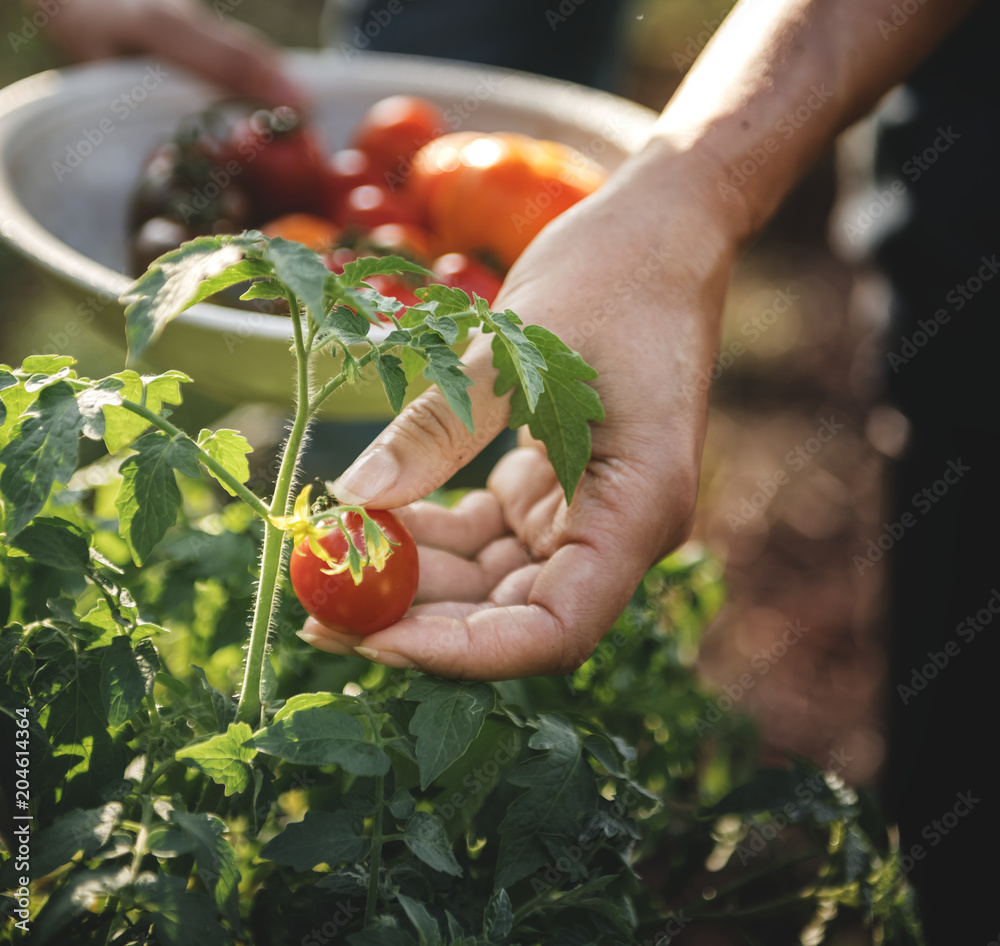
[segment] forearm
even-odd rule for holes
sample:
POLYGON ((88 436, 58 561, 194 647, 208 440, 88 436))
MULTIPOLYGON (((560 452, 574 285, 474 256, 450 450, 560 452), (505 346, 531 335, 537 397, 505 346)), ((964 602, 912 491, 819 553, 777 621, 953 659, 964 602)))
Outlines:
POLYGON ((705 49, 656 124, 649 144, 635 167, 655 187, 657 174, 675 173, 679 165, 698 180, 702 198, 709 201, 737 241, 744 242, 764 224, 794 185, 843 128, 866 112, 887 91, 906 76, 975 4, 973 0, 927 0, 902 22, 896 0, 741 0, 705 49))

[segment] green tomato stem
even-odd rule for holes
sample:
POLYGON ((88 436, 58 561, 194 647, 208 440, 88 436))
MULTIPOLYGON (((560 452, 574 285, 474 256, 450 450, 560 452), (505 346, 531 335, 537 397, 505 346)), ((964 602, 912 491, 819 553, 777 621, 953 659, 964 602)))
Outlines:
MULTIPOLYGON (((286 534, 271 523, 270 515, 287 515, 291 512, 293 483, 297 472, 302 445, 310 416, 309 384, 310 380, 309 361, 305 346, 300 318, 293 317, 297 373, 297 395, 295 419, 285 446, 270 507, 264 515, 265 532, 260 571, 243 682, 236 719, 256 727, 261 721, 262 698, 261 689, 263 664, 267 656, 267 641, 273 614, 278 602, 278 577, 286 534)), ((297 300, 290 292, 288 298, 291 313, 299 312, 297 300)))
POLYGON ((142 417, 161 430, 174 438, 183 438, 191 442, 198 451, 199 459, 219 480, 223 482, 259 516, 266 519, 270 511, 259 498, 241 483, 199 445, 194 439, 162 417, 140 404, 124 399, 120 405, 142 417))

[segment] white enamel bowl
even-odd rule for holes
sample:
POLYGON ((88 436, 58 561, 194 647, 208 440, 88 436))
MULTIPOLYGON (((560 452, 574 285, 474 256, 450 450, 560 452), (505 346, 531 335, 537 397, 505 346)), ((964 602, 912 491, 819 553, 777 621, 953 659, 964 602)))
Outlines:
MULTIPOLYGON (((207 106, 219 92, 174 68, 140 59, 96 64, 39 74, 0 90, 0 234, 18 253, 60 282, 78 301, 79 330, 92 322, 124 343, 122 308, 116 301, 132 280, 124 274, 127 255, 126 216, 130 193, 148 151, 171 136, 182 116, 207 106)), ((654 116, 651 111, 614 96, 561 82, 490 68, 423 58, 378 54, 354 55, 350 60, 333 53, 297 52, 288 55, 290 72, 314 98, 313 114, 331 149, 343 147, 364 110, 384 96, 404 92, 423 96, 441 105, 456 129, 517 131, 570 144, 611 169, 644 141, 654 116)), ((192 308, 169 326, 146 358, 150 367, 179 369, 190 375, 205 393, 230 404, 258 401, 286 404, 291 390, 290 329, 288 319, 203 303, 192 308)), ((382 418, 390 413, 378 385, 361 385, 331 400, 329 415, 349 419, 382 418)))

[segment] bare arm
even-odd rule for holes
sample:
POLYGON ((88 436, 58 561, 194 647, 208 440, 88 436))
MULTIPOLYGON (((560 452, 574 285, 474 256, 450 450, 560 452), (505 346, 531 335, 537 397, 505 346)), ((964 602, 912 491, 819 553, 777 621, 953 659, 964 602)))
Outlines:
MULTIPOLYGON (((593 458, 568 510, 538 444, 513 451, 498 464, 486 491, 474 494, 451 512, 419 503, 403 511, 421 547, 421 603, 412 616, 363 640, 363 655, 392 665, 414 666, 446 676, 493 679, 570 671, 585 660, 614 621, 649 565, 687 536, 693 515, 709 397, 701 381, 716 355, 721 309, 733 259, 836 134, 913 68, 972 4, 928 0, 896 31, 885 34, 878 21, 891 23, 893 3, 856 0, 742 0, 697 62, 658 122, 646 148, 620 168, 601 190, 547 226, 512 268, 497 304, 552 329, 594 364, 607 419, 593 428, 593 458)), ((445 481, 506 423, 507 402, 494 396, 489 340, 476 339, 466 354, 477 433, 473 439, 433 390, 411 404, 336 485, 339 498, 388 508, 411 503, 445 481)), ((356 643, 309 621, 303 634, 324 649, 345 653, 356 643)))

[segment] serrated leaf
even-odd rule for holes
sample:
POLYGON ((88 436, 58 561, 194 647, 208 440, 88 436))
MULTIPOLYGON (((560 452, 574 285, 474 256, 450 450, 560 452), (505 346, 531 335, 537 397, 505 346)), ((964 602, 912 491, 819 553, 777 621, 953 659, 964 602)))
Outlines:
POLYGON ((462 876, 463 872, 452 851, 444 822, 438 817, 423 811, 417 811, 405 824, 403 840, 410 851, 426 864, 435 870, 455 876, 462 876))
MULTIPOLYGON (((164 404, 176 405, 181 403, 180 383, 190 383, 191 379, 180 371, 170 371, 156 376, 141 376, 133 370, 125 370, 111 377, 121 382, 118 392, 122 399, 138 403, 142 402, 145 393, 144 405, 154 413, 160 414, 164 404)), ((150 426, 148 421, 124 407, 108 403, 104 408, 105 422, 104 439, 109 452, 113 453, 130 444, 150 426)))
POLYGON ((20 370, 26 374, 53 374, 76 364, 76 360, 73 356, 67 355, 44 354, 29 356, 23 360, 20 370))
POLYGON ((304 306, 315 323, 319 325, 325 312, 325 296, 328 283, 334 277, 316 253, 301 244, 279 238, 271 238, 263 252, 263 259, 270 264, 275 275, 297 298, 304 306))
POLYGON ((110 726, 115 727, 123 725, 139 710, 146 694, 146 680, 133 652, 128 637, 115 637, 105 650, 101 665, 101 686, 105 710, 110 726))
POLYGON ((570 723, 558 715, 545 715, 538 718, 538 730, 529 741, 530 748, 542 750, 542 754, 520 763, 507 777, 509 784, 528 789, 512 803, 499 829, 501 839, 495 881, 496 887, 508 887, 545 864, 548 856, 543 839, 564 840, 576 837, 580 820, 596 808, 597 793, 593 773, 583 758, 579 736, 570 723))
MULTIPOLYGON (((450 316, 465 312, 472 308, 472 301, 469 295, 463 290, 456 287, 449 287, 438 284, 433 284, 427 287, 421 287, 414 290, 414 294, 425 303, 429 304, 428 308, 433 305, 433 314, 437 316, 450 316)), ((422 317, 421 309, 412 309, 412 316, 408 315, 404 325, 416 324, 422 317)))
POLYGON ((33 373, 23 382, 25 390, 30 393, 36 393, 48 386, 62 379, 70 377, 73 373, 71 368, 67 366, 53 373, 43 372, 33 373))
POLYGON ((284 299, 285 295, 284 291, 278 281, 273 279, 265 278, 255 282, 245 291, 240 296, 240 300, 248 300, 263 299, 267 300, 284 299))
POLYGON ((410 273, 434 278, 433 273, 425 268, 409 260, 396 256, 384 256, 382 257, 364 257, 346 263, 339 281, 346 286, 356 286, 365 279, 375 275, 391 275, 401 273, 410 273))
POLYGON ((324 765, 337 764, 347 771, 357 775, 383 775, 389 770, 390 760, 383 750, 369 741, 360 723, 352 716, 328 706, 319 706, 296 711, 254 736, 251 744, 257 749, 288 761, 306 765, 324 765))
POLYGON ((156 259, 147 272, 128 288, 119 300, 125 305, 126 329, 130 361, 139 358, 170 321, 190 306, 225 287, 252 278, 252 274, 269 275, 269 269, 258 265, 248 267, 241 266, 246 251, 253 241, 231 237, 199 237, 156 259))
POLYGON ((317 349, 322 347, 334 339, 346 348, 367 343, 367 335, 371 325, 367 318, 353 311, 345 306, 338 306, 321 319, 318 333, 314 344, 317 349))
POLYGON ((373 360, 376 370, 385 390, 387 398, 393 413, 398 414, 402 407, 406 392, 407 380, 400 358, 392 354, 382 353, 375 356, 373 360))
POLYGON ((344 862, 351 864, 363 861, 368 855, 372 841, 363 835, 363 823, 361 818, 342 809, 334 812, 308 810, 303 821, 288 825, 260 851, 260 856, 278 863, 286 864, 299 871, 307 871, 322 863, 328 864, 332 867, 344 862))
MULTIPOLYGON (((122 813, 122 805, 118 802, 111 802, 98 808, 74 810, 57 818, 49 827, 32 834, 30 843, 32 876, 33 880, 40 880, 70 861, 81 851, 84 859, 92 857, 109 839, 122 813)), ((0 883, 6 890, 18 886, 13 859, 6 861, 0 873, 0 883)))
POLYGON ((44 517, 37 518, 14 538, 10 543, 15 547, 27 553, 33 560, 50 567, 70 572, 83 573, 89 570, 89 542, 76 526, 62 519, 44 517))
POLYGON ((250 783, 250 763, 256 753, 252 746, 247 745, 253 733, 247 723, 230 723, 226 732, 212 737, 205 741, 185 748, 176 752, 176 758, 194 765, 206 773, 217 783, 223 785, 226 795, 238 794, 246 790, 250 783))
POLYGON ((200 475, 197 448, 187 439, 175 440, 156 430, 144 435, 133 444, 136 454, 126 459, 121 466, 122 481, 115 502, 120 518, 120 532, 125 539, 136 564, 140 566, 176 519, 181 500, 180 492, 175 479, 175 470, 194 478, 200 475))
POLYGON ((367 889, 370 874, 362 867, 351 866, 332 871, 316 883, 316 889, 335 895, 358 896, 364 894, 367 889))
POLYGON ((423 675, 412 682, 404 698, 419 704, 409 724, 409 730, 416 738, 416 752, 421 780, 421 788, 425 789, 446 769, 465 752, 479 733, 486 715, 495 707, 496 694, 491 686, 481 683, 466 684, 423 675))
POLYGON ((388 803, 389 809, 394 818, 401 821, 410 818, 414 813, 416 809, 416 802, 412 795, 404 788, 397 789, 388 803))
POLYGON ((436 920, 420 902, 406 896, 401 893, 397 893, 397 899, 418 934, 419 946, 439 946, 442 942, 440 929, 436 920))
POLYGON ((105 430, 105 419, 104 408, 120 405, 122 399, 119 390, 123 385, 117 378, 105 378, 92 387, 80 392, 77 396, 78 409, 84 418, 84 422, 81 433, 90 440, 102 440, 105 430))
POLYGON ((503 887, 493 893, 484 911, 483 934, 492 942, 502 943, 510 936, 513 926, 513 911, 509 896, 503 887))
POLYGON ((271 722, 275 723, 281 721, 295 712, 311 708, 332 705, 343 699, 340 694, 332 692, 318 692, 312 693, 296 694, 289 698, 277 712, 271 722))
POLYGON ((31 942, 37 946, 44 946, 51 941, 73 920, 92 910, 103 899, 121 890, 129 881, 130 873, 128 867, 105 867, 93 871, 73 870, 64 882, 47 900, 44 907, 31 924, 31 942))
POLYGON ((66 381, 60 381, 41 392, 0 454, 0 463, 5 464, 0 479, 0 489, 5 501, 8 539, 20 532, 43 507, 55 482, 66 484, 75 471, 78 458, 78 437, 86 420, 80 412, 73 389, 66 381))
POLYGON ((182 832, 179 828, 169 825, 159 825, 151 829, 147 837, 147 851, 157 857, 171 858, 193 853, 197 845, 194 839, 182 832))
POLYGON ((472 416, 471 401, 467 389, 473 382, 461 369, 463 365, 459 358, 436 332, 425 331, 415 337, 410 343, 410 347, 416 350, 426 362, 423 372, 425 378, 438 386, 452 410, 464 424, 471 433, 474 429, 472 416))
POLYGON ((26 391, 22 383, 7 388, 0 393, 0 402, 3 406, 4 419, 0 425, 0 446, 6 445, 15 426, 24 413, 35 401, 36 395, 26 391))
POLYGON ((156 874, 142 874, 133 887, 136 905, 154 914, 153 929, 158 946, 224 946, 231 944, 232 938, 220 924, 218 911, 215 905, 203 894, 187 890, 187 878, 156 874))
POLYGON ((192 843, 198 875, 212 895, 218 910, 233 924, 238 926, 240 918, 239 913, 238 890, 240 872, 234 848, 224 836, 227 829, 225 822, 215 814, 207 813, 190 814, 174 810, 171 819, 192 843))
MULTIPOLYGON (((198 437, 198 445, 239 482, 244 485, 250 476, 249 464, 246 456, 254 450, 245 437, 235 430, 223 429, 212 431, 203 428, 198 437)), ((219 478, 215 477, 230 495, 236 495, 234 491, 219 478)), ((209 468, 209 474, 215 475, 209 468)))
POLYGON ((538 374, 542 387, 533 409, 523 387, 516 384, 521 373, 508 348, 496 339, 493 343, 493 363, 499 372, 495 385, 495 392, 499 397, 512 388, 510 426, 513 430, 526 423, 533 437, 545 444, 548 458, 569 502, 590 458, 591 452, 591 435, 588 421, 598 422, 604 420, 604 411, 596 391, 585 382, 596 378, 596 372, 552 333, 540 326, 528 325, 523 334, 544 358, 545 371, 538 374))
POLYGON ((495 335, 492 345, 495 357, 498 351, 503 351, 506 355, 505 361, 513 370, 525 395, 529 411, 535 410, 536 404, 544 389, 542 374, 547 368, 546 359, 537 346, 521 327, 521 320, 510 310, 500 313, 491 313, 484 300, 476 300, 476 307, 485 325, 494 331, 495 335))
POLYGON ((458 323, 453 319, 449 317, 441 317, 434 315, 427 315, 424 321, 427 328, 441 336, 445 343, 449 346, 453 345, 457 339, 460 331, 458 323))

